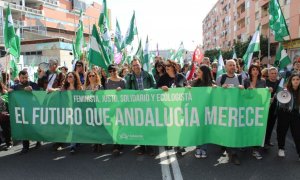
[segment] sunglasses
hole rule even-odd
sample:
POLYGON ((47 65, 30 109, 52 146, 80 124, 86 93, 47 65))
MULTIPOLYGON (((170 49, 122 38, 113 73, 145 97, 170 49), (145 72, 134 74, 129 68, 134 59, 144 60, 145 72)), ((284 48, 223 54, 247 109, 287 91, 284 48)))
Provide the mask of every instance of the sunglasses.
POLYGON ((95 77, 95 75, 90 75, 87 77, 95 77))

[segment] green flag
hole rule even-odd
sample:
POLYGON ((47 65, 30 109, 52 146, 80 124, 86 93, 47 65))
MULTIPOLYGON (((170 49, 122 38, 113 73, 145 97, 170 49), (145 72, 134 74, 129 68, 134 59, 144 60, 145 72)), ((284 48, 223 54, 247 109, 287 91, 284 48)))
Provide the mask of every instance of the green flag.
POLYGON ((287 53, 286 54, 286 50, 283 47, 281 43, 279 43, 279 46, 278 51, 277 51, 275 60, 274 64, 277 68, 278 66, 280 71, 281 70, 284 69, 287 65, 291 63, 291 61, 287 53))
POLYGON ((74 57, 75 60, 78 60, 78 57, 77 59, 78 55, 79 54, 77 54, 74 42, 72 44, 72 50, 74 57))
POLYGON ((75 53, 76 51, 75 55, 74 53, 75 59, 79 60, 83 53, 82 50, 84 46, 85 42, 83 34, 83 20, 82 22, 83 14, 81 10, 80 12, 80 17, 78 27, 76 32, 75 49, 75 53))
POLYGON ((142 42, 140 39, 138 48, 135 54, 135 56, 139 57, 139 58, 143 65, 143 51, 142 42))
POLYGON ((174 59, 175 54, 175 50, 171 49, 169 51, 169 59, 174 59))
POLYGON ((278 93, 279 92, 285 89, 285 86, 287 79, 286 77, 282 77, 279 84, 276 92, 278 93))
POLYGON ((232 59, 237 59, 237 55, 234 47, 233 50, 233 54, 232 59))
POLYGON ((110 46, 111 36, 109 30, 110 24, 108 16, 108 12, 107 7, 106 0, 103 0, 102 9, 100 15, 98 24, 100 28, 101 36, 103 41, 103 45, 107 48, 106 49, 110 46))
POLYGON ((90 41, 89 58, 88 58, 90 63, 101 67, 107 70, 107 68, 110 63, 109 57, 108 56, 106 52, 102 43, 102 41, 99 36, 99 34, 95 25, 93 25, 92 35, 90 41))
POLYGON ((4 30, 4 38, 5 48, 9 51, 11 55, 18 59, 20 55, 20 39, 16 36, 14 26, 12 17, 10 7, 8 6, 6 10, 6 16, 4 30))
POLYGON ((218 66, 217 73, 216 77, 218 78, 218 77, 226 72, 225 70, 225 66, 222 55, 221 50, 219 51, 218 66))
POLYGON ((138 34, 136 25, 135 20, 135 12, 134 12, 130 22, 130 25, 126 33, 125 39, 123 45, 122 49, 123 48, 127 46, 125 45, 131 45, 132 41, 134 40, 134 36, 138 34))
POLYGON ((115 45, 119 53, 120 52, 122 51, 122 36, 120 28, 118 21, 117 19, 116 21, 116 28, 114 38, 115 45))
POLYGON ((279 3, 278 0, 270 0, 269 7, 269 23, 270 29, 272 29, 276 41, 281 41, 285 40, 283 38, 287 36, 289 36, 289 31, 283 14, 279 3))
POLYGON ((259 25, 254 35, 253 36, 251 41, 249 45, 248 46, 247 50, 243 57, 243 59, 245 62, 245 67, 247 70, 250 66, 252 59, 254 51, 255 52, 259 51, 260 49, 260 25, 259 25))
POLYGON ((182 65, 183 65, 183 56, 185 51, 184 48, 183 42, 182 41, 179 47, 179 48, 174 56, 174 60, 177 60, 178 63, 182 65))
POLYGON ((148 37, 147 35, 146 42, 144 52, 143 64, 142 67, 143 65, 143 70, 148 71, 149 73, 150 69, 150 59, 149 48, 149 44, 148 37))
POLYGON ((12 74, 12 79, 13 79, 18 76, 18 71, 19 73, 15 58, 12 58, 14 59, 10 60, 9 64, 10 62, 10 70, 12 74))

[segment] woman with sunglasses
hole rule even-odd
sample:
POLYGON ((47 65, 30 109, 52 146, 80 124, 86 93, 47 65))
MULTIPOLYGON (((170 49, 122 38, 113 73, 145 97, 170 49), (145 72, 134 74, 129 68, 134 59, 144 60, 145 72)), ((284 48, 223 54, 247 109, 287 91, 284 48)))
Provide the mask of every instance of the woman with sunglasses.
MULTIPOLYGON (((89 90, 96 91, 102 89, 103 89, 101 83, 99 75, 97 74, 95 70, 92 70, 87 72, 87 75, 83 89, 85 90, 89 90)), ((97 153, 102 152, 102 144, 94 144, 93 147, 93 151, 97 153)))
MULTIPOLYGON (((188 85, 185 76, 180 73, 178 73, 177 64, 175 61, 171 60, 167 60, 165 64, 166 69, 166 73, 160 78, 157 84, 157 87, 160 88, 165 91, 168 91, 169 88, 175 88, 184 87, 188 85)), ((178 155, 182 155, 183 152, 185 152, 185 149, 182 147, 174 147, 178 155)))
POLYGON ((84 84, 85 76, 86 76, 84 64, 82 61, 78 61, 75 63, 75 67, 74 71, 79 75, 81 84, 83 85, 84 84))
POLYGON ((95 91, 98 90, 103 89, 101 83, 99 75, 94 71, 89 71, 88 70, 87 75, 84 86, 84 88, 82 89, 87 90, 91 90, 95 91))
POLYGON ((177 72, 177 64, 175 61, 171 60, 167 60, 167 61, 165 64, 166 69, 166 73, 160 78, 157 84, 157 87, 162 89, 166 91, 170 88, 179 87, 183 87, 187 86, 187 81, 185 77, 185 76, 180 73, 177 72))
MULTIPOLYGON (((123 78, 119 77, 118 72, 118 67, 112 64, 108 66, 108 71, 110 76, 107 80, 105 84, 105 89, 113 89, 118 90, 125 89, 125 80, 123 78)), ((112 153, 116 156, 120 155, 121 153, 122 146, 118 144, 114 144, 112 153)))
POLYGON ((159 81, 160 77, 164 75, 165 73, 165 66, 163 62, 164 61, 157 61, 155 64, 155 73, 154 77, 157 83, 159 81))
MULTIPOLYGON (((82 86, 79 76, 76 72, 71 72, 67 73, 67 79, 66 79, 64 84, 61 89, 61 91, 68 91, 77 90, 81 90, 83 89, 82 86)), ((77 143, 71 143, 71 148, 70 153, 74 154, 76 151, 77 143)))

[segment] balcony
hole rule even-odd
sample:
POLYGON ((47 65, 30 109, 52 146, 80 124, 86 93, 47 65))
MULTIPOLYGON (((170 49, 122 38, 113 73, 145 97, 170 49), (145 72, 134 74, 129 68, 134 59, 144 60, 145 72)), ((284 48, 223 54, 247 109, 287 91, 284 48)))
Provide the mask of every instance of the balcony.
POLYGON ((245 26, 240 28, 237 30, 236 36, 238 36, 245 32, 246 31, 246 27, 245 26))
POLYGON ((241 20, 241 19, 245 18, 246 13, 244 12, 246 11, 237 13, 237 21, 241 20))
POLYGON ((38 5, 44 5, 44 4, 53 6, 58 7, 59 5, 59 0, 26 0, 26 3, 31 4, 41 3, 38 5))
POLYGON ((259 3, 259 7, 261 7, 269 3, 269 0, 260 0, 259 3))
POLYGON ((239 6, 243 4, 244 3, 246 2, 242 0, 241 0, 236 3, 236 7, 241 7, 239 6))
POLYGON ((269 23, 269 16, 265 16, 263 17, 262 17, 260 21, 261 25, 264 25, 269 23))
POLYGON ((28 13, 40 16, 43 16, 43 11, 41 10, 31 8, 24 6, 17 5, 12 3, 10 3, 0 0, 0 6, 4 6, 2 7, 7 8, 8 6, 9 5, 12 11, 16 11, 28 13))

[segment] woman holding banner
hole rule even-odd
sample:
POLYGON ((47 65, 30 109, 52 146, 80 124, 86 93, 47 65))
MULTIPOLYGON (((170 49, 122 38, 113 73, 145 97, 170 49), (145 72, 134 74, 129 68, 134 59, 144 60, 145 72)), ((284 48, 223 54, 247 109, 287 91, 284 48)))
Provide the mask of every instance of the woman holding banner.
MULTIPOLYGON (((248 75, 249 73, 249 78, 245 79, 244 82, 244 88, 247 89, 262 88, 266 88, 266 81, 263 79, 262 78, 261 69, 260 71, 260 66, 257 64, 252 64, 249 68, 248 75)), ((264 157, 262 157, 258 147, 254 147, 252 152, 252 156, 253 156, 258 160, 262 159, 264 157)))
MULTIPOLYGON (((77 90, 81 90, 83 89, 82 86, 79 76, 76 72, 69 72, 67 75, 67 79, 66 79, 64 84, 61 89, 62 91, 77 90)), ((72 154, 76 152, 76 148, 77 144, 75 143, 71 143, 71 148, 70 153, 72 153, 72 154)))
MULTIPOLYGON (((174 88, 178 87, 178 88, 182 87, 186 87, 188 84, 186 79, 185 76, 180 73, 178 73, 177 64, 175 61, 171 60, 167 60, 165 64, 166 69, 166 73, 162 76, 160 78, 157 84, 157 87, 160 88, 165 91, 168 91, 169 88, 174 88)), ((182 147, 175 147, 177 154, 182 155, 183 152, 185 152, 185 149, 182 147)))
POLYGON ((291 95, 291 101, 285 104, 279 102, 278 115, 277 134, 278 146, 279 150, 278 151, 278 156, 281 157, 285 157, 285 153, 284 149, 286 136, 288 129, 291 128, 291 132, 296 148, 298 155, 298 159, 300 162, 300 130, 299 132, 300 126, 300 77, 299 73, 293 73, 289 78, 287 84, 287 90, 291 95))
MULTIPOLYGON (((192 87, 210 87, 215 86, 214 83, 212 74, 211 69, 206 65, 204 64, 200 66, 196 72, 197 74, 197 79, 193 80, 191 84, 192 87)), ((205 144, 206 145, 197 146, 196 148, 195 157, 198 158, 206 158, 207 156, 207 145, 205 144)))
MULTIPOLYGON (((114 89, 118 91, 124 89, 125 89, 125 83, 126 83, 124 79, 120 77, 119 78, 118 71, 118 67, 112 64, 108 66, 108 71, 110 75, 110 76, 107 80, 105 84, 106 89, 114 89)), ((122 146, 118 144, 114 144, 112 153, 116 156, 120 155, 121 153, 122 146)))
MULTIPOLYGON (((85 82, 83 89, 86 90, 90 90, 95 91, 103 89, 101 83, 99 75, 98 76, 97 71, 93 70, 89 71, 88 70, 85 82)), ((94 144, 93 147, 93 151, 96 152, 102 152, 102 144, 94 144)))

